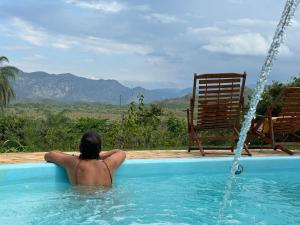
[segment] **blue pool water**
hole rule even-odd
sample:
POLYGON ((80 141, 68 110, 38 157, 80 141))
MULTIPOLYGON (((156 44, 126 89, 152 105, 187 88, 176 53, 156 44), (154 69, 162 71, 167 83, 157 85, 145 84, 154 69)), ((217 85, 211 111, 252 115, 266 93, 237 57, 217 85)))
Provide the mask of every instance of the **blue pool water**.
MULTIPOLYGON (((117 171, 116 182, 112 188, 101 188, 73 187, 68 184, 63 170, 51 164, 43 163, 6 165, 0 165, 0 218, 1 224, 137 224, 216 224, 226 182, 230 168, 232 159, 226 158, 211 159, 207 158, 199 159, 129 160, 117 171)), ((244 170, 236 179, 228 206, 225 211, 225 224, 300 224, 300 157, 271 157, 267 158, 246 158, 241 160, 244 170)))

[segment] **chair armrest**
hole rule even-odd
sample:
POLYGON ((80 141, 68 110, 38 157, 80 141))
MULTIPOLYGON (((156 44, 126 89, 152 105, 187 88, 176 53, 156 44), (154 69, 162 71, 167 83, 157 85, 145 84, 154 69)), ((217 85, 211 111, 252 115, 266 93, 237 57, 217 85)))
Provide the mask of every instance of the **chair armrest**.
POLYGON ((255 118, 253 118, 252 123, 251 121, 252 125, 256 124, 260 123, 258 124, 262 124, 264 120, 268 118, 268 116, 266 115, 255 114, 255 118))
POLYGON ((263 126, 265 119, 267 119, 271 117, 268 115, 264 115, 256 114, 255 120, 254 118, 251 123, 251 128, 249 129, 257 130, 262 126, 263 126))
POLYGON ((256 117, 263 118, 268 118, 268 116, 264 115, 263 115, 256 114, 256 117))

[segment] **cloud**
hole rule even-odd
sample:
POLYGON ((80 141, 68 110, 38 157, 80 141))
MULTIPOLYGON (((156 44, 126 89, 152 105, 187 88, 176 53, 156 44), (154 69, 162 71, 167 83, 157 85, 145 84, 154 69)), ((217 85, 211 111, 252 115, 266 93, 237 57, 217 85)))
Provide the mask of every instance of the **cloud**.
POLYGON ((110 40, 90 36, 90 37, 84 39, 80 39, 84 44, 88 50, 94 51, 100 53, 115 53, 119 54, 126 53, 133 53, 138 54, 145 55, 149 54, 152 50, 151 48, 136 44, 132 44, 122 43, 110 40))
POLYGON ((187 30, 187 35, 199 40, 199 39, 203 39, 206 40, 211 38, 215 36, 225 35, 227 32, 227 31, 221 28, 215 27, 202 27, 198 28, 192 27, 188 27, 187 30))
MULTIPOLYGON (((274 29, 276 25, 276 22, 271 20, 262 20, 256 19, 242 18, 235 20, 229 20, 222 22, 216 22, 215 26, 194 28, 196 27, 189 27, 186 32, 187 36, 191 38, 195 42, 201 45, 200 48, 210 52, 217 53, 224 53, 230 55, 258 56, 262 56, 266 55, 272 40, 272 38, 266 30, 271 28, 274 29)), ((281 55, 288 56, 293 54, 287 46, 283 44, 281 48, 281 55)), ((295 25, 298 26, 297 21, 294 21, 295 25)))
POLYGON ((213 38, 209 42, 209 43, 202 46, 202 48, 206 50, 211 52, 224 53, 234 55, 264 55, 267 53, 269 45, 268 41, 258 33, 246 33, 242 34, 232 35, 227 35, 219 37, 213 38))
POLYGON ((292 19, 291 21, 291 25, 292 29, 298 29, 299 31, 300 25, 300 21, 295 19, 292 19))
POLYGON ((5 46, 0 46, 0 49, 12 51, 21 50, 27 50, 31 48, 30 46, 16 45, 3 45, 5 46))
POLYGON ((144 4, 145 5, 140 5, 134 6, 134 8, 135 10, 144 12, 152 10, 150 9, 152 8, 148 5, 144 4))
POLYGON ((75 36, 56 34, 47 32, 45 29, 36 27, 31 24, 30 23, 19 18, 14 18, 11 25, 12 26, 19 29, 10 29, 7 26, 7 30, 11 30, 11 35, 12 35, 35 46, 42 47, 49 47, 53 48, 64 49, 79 48, 83 50, 88 51, 99 53, 112 54, 135 54, 146 55, 152 52, 152 48, 138 44, 124 43, 112 40, 91 36, 75 36))
POLYGON ((229 3, 236 4, 242 4, 246 2, 246 0, 228 0, 229 3))
POLYGON ((99 80, 99 77, 93 76, 89 76, 88 79, 95 80, 99 80))
POLYGON ((32 54, 34 55, 27 56, 23 58, 24 60, 29 61, 33 61, 46 59, 46 57, 42 55, 38 54, 32 54))
POLYGON ((64 38, 60 38, 52 43, 52 47, 57 48, 64 49, 68 49, 73 47, 74 46, 79 44, 78 41, 74 40, 71 39, 73 38, 68 38, 62 37, 64 38))
POLYGON ((157 22, 165 24, 167 24, 179 22, 183 22, 183 21, 174 16, 166 14, 162 14, 155 13, 151 14, 143 16, 144 19, 149 22, 157 22))
POLYGON ((231 20, 227 20, 224 24, 233 25, 245 27, 256 27, 254 28, 261 27, 269 27, 271 26, 272 28, 276 26, 277 24, 278 23, 274 20, 262 20, 258 19, 244 18, 240 18, 242 19, 231 20))
POLYGON ((70 3, 82 8, 93 9, 99 11, 110 13, 117 13, 125 9, 127 8, 122 4, 118 2, 115 1, 111 2, 100 1, 98 0, 92 1, 74 0, 68 0, 65 2, 70 3))
POLYGON ((34 45, 38 46, 42 46, 45 41, 47 40, 48 36, 44 29, 32 26, 31 24, 19 18, 13 18, 12 23, 12 24, 15 29, 17 36, 21 39, 34 45))
POLYGON ((165 59, 163 57, 155 56, 148 56, 150 57, 146 57, 145 62, 146 63, 148 64, 157 66, 162 64, 165 63, 165 59))
MULTIPOLYGON (((271 41, 271 39, 264 38, 260 33, 254 33, 256 32, 251 33, 231 34, 226 34, 224 30, 224 35, 213 35, 207 42, 207 43, 202 45, 201 48, 210 52, 217 53, 224 53, 229 55, 233 55, 264 56, 267 54, 271 41)), ((291 50, 285 45, 281 45, 281 54, 286 56, 292 54, 291 50)))

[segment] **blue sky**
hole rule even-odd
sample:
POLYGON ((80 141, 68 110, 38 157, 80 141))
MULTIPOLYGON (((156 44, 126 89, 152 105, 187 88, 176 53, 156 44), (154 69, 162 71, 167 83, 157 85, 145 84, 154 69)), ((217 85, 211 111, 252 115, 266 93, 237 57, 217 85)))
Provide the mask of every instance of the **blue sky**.
MULTIPOLYGON (((151 1, 141 0, 137 1, 129 0, 119 1, 81 0, 0 0, 0 55, 8 56, 12 64, 27 72, 38 71, 45 71, 51 73, 70 73, 94 79, 116 79, 129 86, 141 85, 147 88, 178 87, 183 88, 192 86, 192 73, 241 72, 246 71, 248 75, 248 85, 255 83, 273 35, 277 23, 280 17, 285 1, 281 0, 175 0, 151 1)), ((292 27, 288 29, 286 41, 282 47, 271 74, 270 80, 288 81, 292 76, 299 76, 300 68, 300 46, 298 42, 300 37, 300 12, 297 11, 292 27)))

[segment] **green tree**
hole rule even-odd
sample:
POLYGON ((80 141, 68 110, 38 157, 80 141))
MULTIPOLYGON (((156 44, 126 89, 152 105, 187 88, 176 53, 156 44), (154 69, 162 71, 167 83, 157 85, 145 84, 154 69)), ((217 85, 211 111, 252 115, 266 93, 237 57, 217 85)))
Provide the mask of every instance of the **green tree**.
POLYGON ((294 87, 300 87, 300 73, 297 77, 293 77, 289 85, 289 86, 294 87))
POLYGON ((4 65, 5 63, 9 63, 9 60, 4 56, 0 56, 0 108, 2 109, 7 106, 11 99, 15 98, 15 94, 13 89, 10 83, 10 80, 14 80, 18 71, 18 69, 17 68, 12 66, 4 65))
MULTIPOLYGON (((278 81, 273 81, 273 83, 267 87, 263 94, 262 93, 262 98, 257 107, 257 114, 261 115, 265 114, 265 113, 267 109, 273 102, 280 93, 284 87, 300 87, 300 79, 299 75, 296 77, 291 78, 290 82, 285 84, 278 81)), ((272 112, 273 117, 274 116, 278 116, 279 114, 284 101, 284 99, 281 99, 274 108, 272 112)))
MULTIPOLYGON (((265 114, 267 109, 273 102, 280 93, 285 86, 287 85, 277 81, 273 81, 273 83, 267 87, 265 91, 263 92, 261 101, 259 102, 256 110, 257 114, 262 115, 264 115, 265 114)), ((274 108, 273 112, 272 110, 272 115, 274 116, 278 116, 279 113, 283 103, 282 99, 274 108)))

